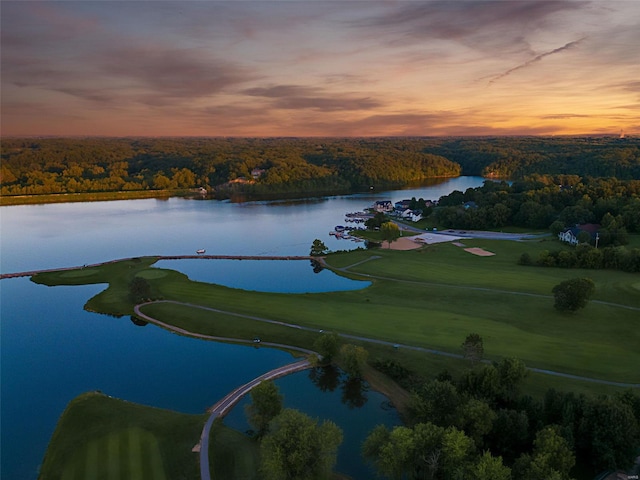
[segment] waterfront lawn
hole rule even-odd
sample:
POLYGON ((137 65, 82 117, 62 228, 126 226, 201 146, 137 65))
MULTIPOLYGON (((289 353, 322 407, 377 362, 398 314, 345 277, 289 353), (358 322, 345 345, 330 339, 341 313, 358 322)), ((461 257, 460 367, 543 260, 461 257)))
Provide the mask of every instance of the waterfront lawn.
POLYGON ((134 480, 195 478, 199 477, 199 464, 197 454, 192 452, 193 446, 198 443, 203 426, 207 419, 207 415, 189 415, 135 404, 112 398, 98 392, 90 392, 81 395, 72 400, 60 418, 49 445, 40 472, 40 480, 53 479, 57 480, 112 479, 128 478, 134 480))

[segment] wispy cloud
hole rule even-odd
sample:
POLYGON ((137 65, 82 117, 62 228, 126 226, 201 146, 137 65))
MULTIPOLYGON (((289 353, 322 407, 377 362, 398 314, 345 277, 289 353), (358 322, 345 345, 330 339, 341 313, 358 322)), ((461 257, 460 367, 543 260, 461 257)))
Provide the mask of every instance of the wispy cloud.
POLYGON ((309 109, 327 112, 338 111, 369 110, 382 106, 381 102, 367 97, 356 97, 351 94, 339 93, 328 94, 319 88, 294 85, 276 85, 278 86, 250 88, 243 91, 245 95, 269 98, 273 99, 272 107, 280 109, 309 109))
POLYGON ((565 13, 573 13, 586 7, 589 2, 552 0, 544 1, 461 0, 456 1, 406 2, 394 4, 384 11, 373 16, 352 22, 354 26, 367 29, 371 34, 396 45, 424 42, 431 39, 457 42, 475 50, 494 51, 497 47, 520 51, 529 49, 529 37, 532 33, 549 28, 565 13))
POLYGON ((586 37, 568 43, 563 46, 547 52, 538 55, 533 58, 494 77, 488 82, 488 85, 491 85, 501 79, 517 71, 528 67, 533 64, 542 60, 544 58, 556 54, 574 47, 584 40, 586 37))

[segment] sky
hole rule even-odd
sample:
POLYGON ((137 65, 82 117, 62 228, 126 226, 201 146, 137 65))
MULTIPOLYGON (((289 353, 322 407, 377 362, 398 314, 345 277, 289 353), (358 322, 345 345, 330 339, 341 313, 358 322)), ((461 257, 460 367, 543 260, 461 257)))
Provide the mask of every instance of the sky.
POLYGON ((230 1, 0 1, 1 27, 1 136, 53 135, 72 136, 412 136, 640 134, 640 2, 611 0, 457 1, 334 0, 230 1))

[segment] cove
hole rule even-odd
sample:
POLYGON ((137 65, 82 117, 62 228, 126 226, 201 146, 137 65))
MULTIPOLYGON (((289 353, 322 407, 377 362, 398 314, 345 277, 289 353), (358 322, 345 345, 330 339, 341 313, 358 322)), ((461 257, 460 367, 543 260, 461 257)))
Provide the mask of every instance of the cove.
POLYGON ((297 260, 226 260, 186 259, 184 260, 161 260, 155 263, 154 267, 176 270, 187 275, 193 281, 212 283, 238 289, 277 293, 314 293, 363 289, 371 284, 367 281, 359 281, 340 276, 327 269, 318 269, 316 262, 297 260))

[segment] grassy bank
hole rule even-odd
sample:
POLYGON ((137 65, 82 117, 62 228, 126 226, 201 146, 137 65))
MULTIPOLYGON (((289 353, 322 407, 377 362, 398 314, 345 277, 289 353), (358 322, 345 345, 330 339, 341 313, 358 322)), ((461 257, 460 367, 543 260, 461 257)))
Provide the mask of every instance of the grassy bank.
MULTIPOLYGON (((155 298, 172 299, 241 314, 394 342, 459 353, 461 343, 470 332, 478 332, 483 338, 488 359, 513 356, 523 359, 530 366, 607 380, 639 383, 640 353, 634 346, 640 344, 640 331, 637 327, 638 311, 592 302, 583 310, 573 315, 558 313, 553 307, 551 288, 564 279, 577 276, 589 276, 596 282, 596 300, 640 308, 640 280, 637 275, 611 271, 588 271, 518 266, 517 259, 523 251, 534 252, 558 246, 555 242, 522 242, 468 240, 467 245, 482 247, 497 254, 492 257, 476 257, 458 247, 440 244, 414 251, 399 252, 382 249, 330 255, 326 260, 334 269, 349 267, 340 274, 373 281, 370 287, 357 291, 291 295, 243 291, 188 280, 184 275, 167 269, 148 278, 155 298)), ((241 338, 260 336, 263 340, 310 347, 316 337, 314 333, 176 305, 161 304, 145 307, 145 313, 194 332, 241 338)), ((131 314, 133 305, 126 298, 129 281, 136 275, 144 276, 154 258, 98 267, 93 275, 73 277, 67 272, 38 275, 34 281, 52 284, 110 283, 109 288, 87 302, 88 309, 113 314, 131 314)), ((367 344, 373 355, 400 359, 419 374, 430 375, 442 369, 459 370, 466 366, 463 362, 418 352, 406 352, 367 344)), ((605 391, 607 387, 563 379, 562 383, 567 389, 605 391)), ((536 392, 555 382, 552 378, 535 375, 531 389, 536 392)))
POLYGON ((76 479, 127 478, 134 480, 151 478, 158 479, 183 479, 199 477, 199 464, 197 454, 192 452, 193 446, 198 443, 201 431, 207 415, 188 415, 166 410, 143 406, 112 398, 97 392, 83 394, 71 401, 62 415, 52 437, 41 468, 39 480, 56 479, 72 480, 76 479))
POLYGON ((93 192, 81 193, 67 193, 53 194, 31 195, 4 195, 0 196, 0 206, 60 203, 83 202, 101 201, 124 200, 142 199, 151 198, 166 199, 176 196, 185 196, 191 193, 183 190, 182 190, 136 190, 132 191, 93 192))

